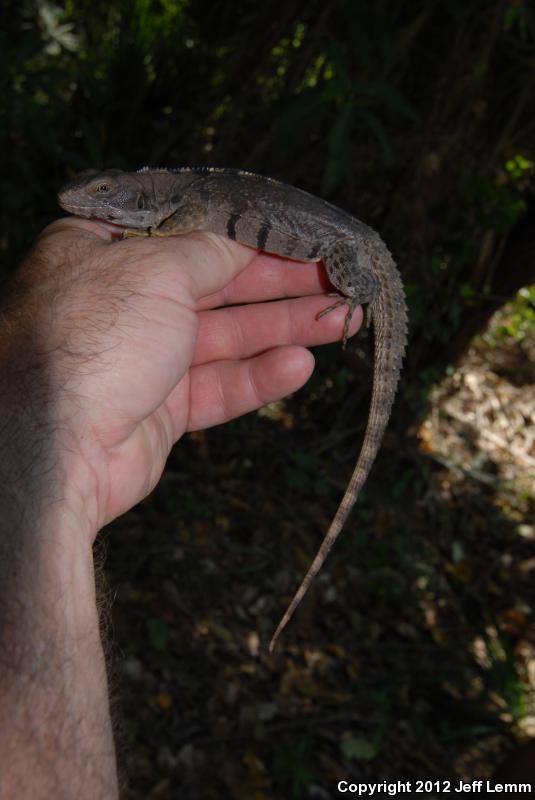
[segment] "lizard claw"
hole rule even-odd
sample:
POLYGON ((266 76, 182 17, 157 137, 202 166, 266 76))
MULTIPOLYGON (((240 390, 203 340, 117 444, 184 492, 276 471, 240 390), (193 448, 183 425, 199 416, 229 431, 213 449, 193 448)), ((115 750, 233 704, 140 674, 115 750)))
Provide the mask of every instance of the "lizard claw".
POLYGON ((353 298, 342 295, 338 293, 329 293, 328 296, 338 298, 336 302, 317 314, 316 319, 319 319, 328 313, 344 305, 348 306, 346 317, 344 323, 342 338, 342 348, 345 350, 349 336, 349 328, 353 314, 358 304, 358 302, 353 298))
POLYGON ((121 235, 121 239, 124 239, 134 237, 142 237, 151 236, 151 228, 143 229, 125 228, 121 235))

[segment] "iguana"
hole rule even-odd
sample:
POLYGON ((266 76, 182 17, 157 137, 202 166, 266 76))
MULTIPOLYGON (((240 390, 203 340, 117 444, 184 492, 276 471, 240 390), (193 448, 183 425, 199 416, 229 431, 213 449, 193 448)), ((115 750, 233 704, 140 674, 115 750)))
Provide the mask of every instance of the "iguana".
POLYGON ((106 220, 125 227, 126 235, 174 236, 201 230, 211 231, 254 248, 299 261, 310 262, 323 261, 330 281, 338 293, 337 300, 322 312, 319 317, 344 304, 348 306, 342 337, 345 347, 351 318, 358 304, 367 304, 368 319, 374 325, 374 373, 370 411, 361 451, 339 508, 310 567, 275 631, 268 648, 272 651, 279 636, 303 598, 343 527, 373 464, 388 422, 398 383, 407 337, 407 313, 401 278, 389 251, 380 237, 374 230, 334 205, 290 185, 247 171, 206 167, 186 167, 177 169, 144 169, 134 172, 88 170, 75 178, 59 192, 58 199, 63 209, 78 216, 106 220))

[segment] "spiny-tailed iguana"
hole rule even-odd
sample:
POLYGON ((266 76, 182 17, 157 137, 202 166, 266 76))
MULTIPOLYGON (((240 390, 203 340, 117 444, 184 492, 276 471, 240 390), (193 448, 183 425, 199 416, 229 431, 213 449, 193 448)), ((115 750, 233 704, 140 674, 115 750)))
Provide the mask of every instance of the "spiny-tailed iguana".
POLYGON ((389 418, 397 387, 406 341, 407 314, 401 277, 387 248, 376 232, 350 215, 325 201, 284 183, 249 172, 221 168, 199 167, 172 169, 144 169, 129 174, 118 170, 86 171, 67 184, 58 195, 59 203, 65 210, 78 216, 107 220, 125 227, 126 233, 165 236, 186 234, 196 230, 208 230, 260 250, 305 262, 324 261, 329 279, 339 294, 337 301, 322 312, 326 313, 343 304, 349 305, 342 337, 345 346, 351 317, 357 305, 368 304, 368 316, 374 326, 374 377, 370 411, 362 448, 347 488, 331 525, 310 567, 271 639, 270 652, 307 591, 343 527, 373 464, 389 418))

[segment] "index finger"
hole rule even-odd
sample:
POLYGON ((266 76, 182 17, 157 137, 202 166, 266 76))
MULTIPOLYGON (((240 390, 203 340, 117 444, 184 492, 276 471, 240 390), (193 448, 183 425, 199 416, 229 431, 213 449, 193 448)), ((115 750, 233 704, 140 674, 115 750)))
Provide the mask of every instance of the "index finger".
POLYGON ((198 310, 204 310, 228 305, 259 302, 267 300, 282 299, 314 295, 328 291, 330 287, 323 264, 319 262, 305 263, 257 251, 248 266, 219 291, 202 298, 198 304, 198 310))

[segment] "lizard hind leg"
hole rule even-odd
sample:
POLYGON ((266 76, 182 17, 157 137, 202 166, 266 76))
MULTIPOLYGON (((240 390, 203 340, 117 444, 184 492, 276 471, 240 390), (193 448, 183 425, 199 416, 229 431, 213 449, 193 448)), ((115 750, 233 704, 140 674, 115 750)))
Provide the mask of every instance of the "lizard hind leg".
POLYGON ((349 329, 352 317, 357 307, 359 304, 357 299, 337 293, 329 293, 328 296, 337 298, 336 302, 330 305, 316 315, 316 319, 319 319, 334 310, 344 305, 348 306, 347 314, 345 318, 342 336, 342 348, 345 349, 349 336, 349 329))
MULTIPOLYGON (((324 261, 328 276, 332 284, 339 292, 333 296, 338 298, 336 302, 320 313, 318 318, 345 304, 348 308, 343 330, 342 342, 344 349, 347 342, 351 320, 357 306, 365 304, 372 304, 378 295, 380 288, 379 280, 371 262, 364 242, 348 242, 342 241, 335 244, 324 256, 324 261)), ((369 323, 369 313, 365 322, 369 323)))

